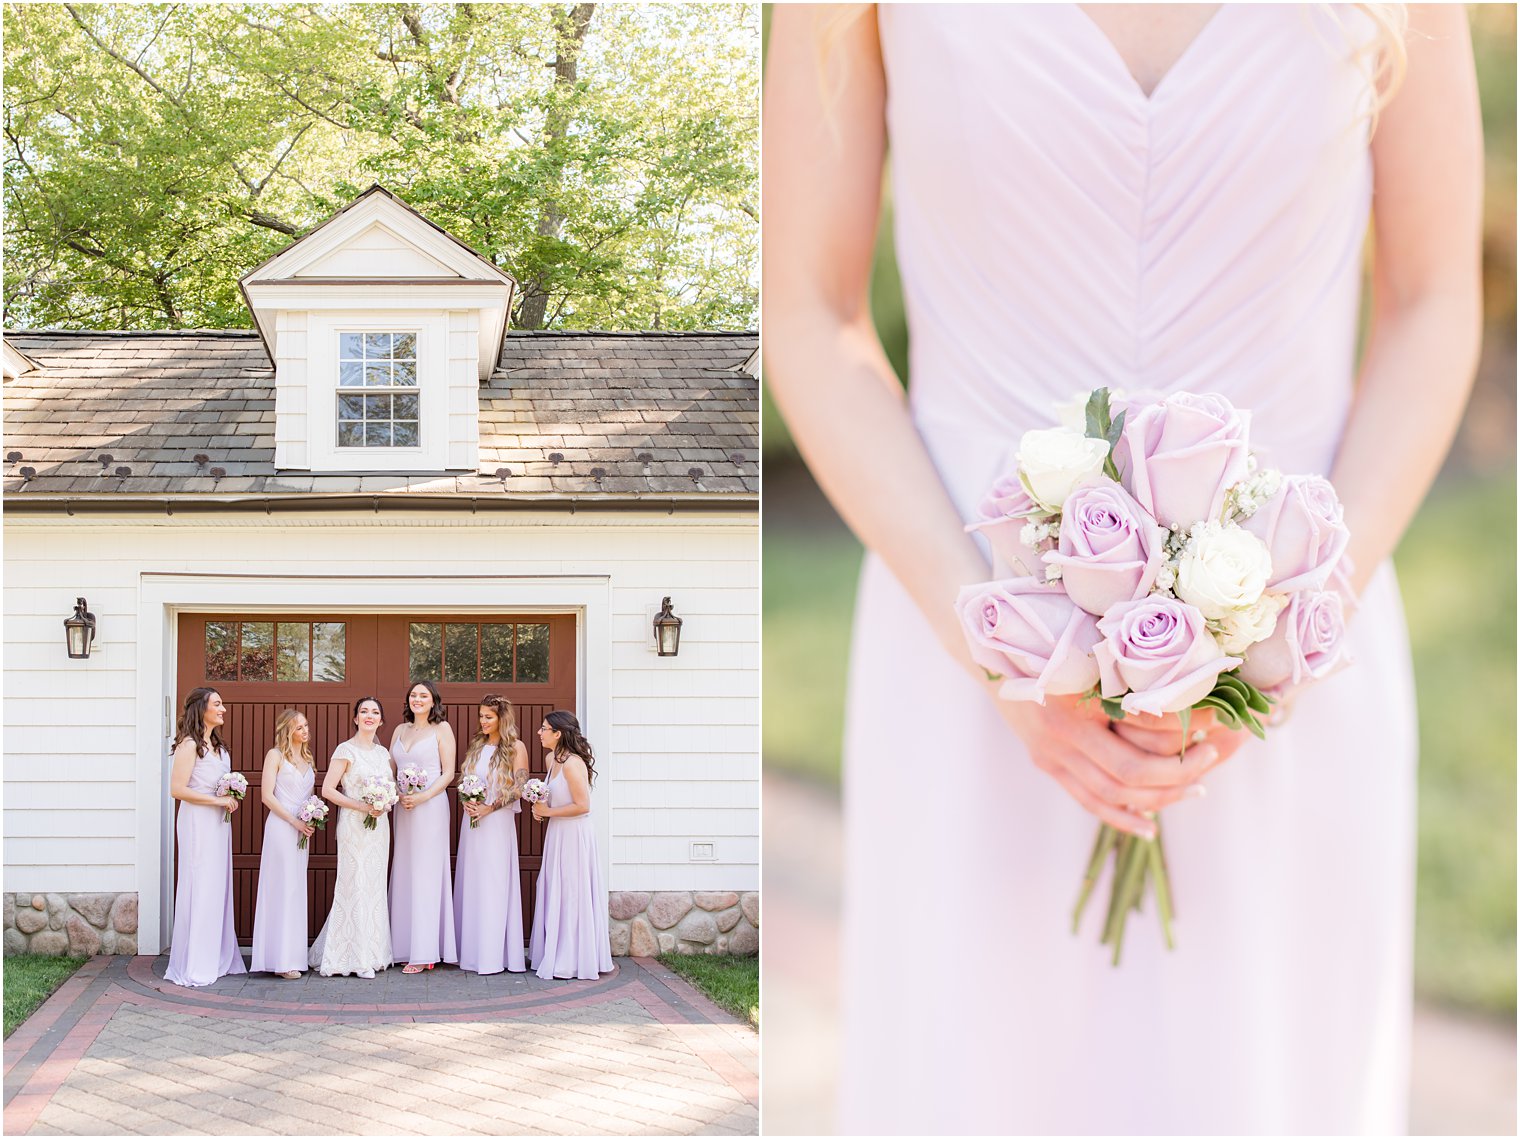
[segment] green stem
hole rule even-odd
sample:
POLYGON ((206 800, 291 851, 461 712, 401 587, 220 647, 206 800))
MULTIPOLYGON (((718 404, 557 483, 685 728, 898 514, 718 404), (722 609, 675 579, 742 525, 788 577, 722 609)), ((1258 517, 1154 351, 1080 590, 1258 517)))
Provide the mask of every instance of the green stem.
POLYGON ((1081 916, 1098 878, 1104 863, 1113 849, 1118 832, 1106 824, 1102 824, 1086 871, 1073 915, 1072 926, 1073 935, 1078 932, 1081 916))
POLYGON ((1175 949, 1172 927, 1171 891, 1160 848, 1160 829, 1158 820, 1156 839, 1148 844, 1148 869, 1156 896, 1158 912, 1167 946, 1169 950, 1175 949))
POLYGON ((1118 916, 1114 931, 1112 965, 1117 967, 1120 961, 1125 920, 1134 900, 1143 888, 1144 874, 1148 861, 1147 840, 1132 837, 1131 854, 1118 895, 1118 916))
POLYGON ((1106 944, 1110 943, 1121 920, 1122 885, 1127 876, 1129 867, 1133 857, 1136 838, 1126 833, 1118 836, 1116 845, 1117 849, 1114 872, 1111 884, 1110 897, 1101 943, 1106 944))

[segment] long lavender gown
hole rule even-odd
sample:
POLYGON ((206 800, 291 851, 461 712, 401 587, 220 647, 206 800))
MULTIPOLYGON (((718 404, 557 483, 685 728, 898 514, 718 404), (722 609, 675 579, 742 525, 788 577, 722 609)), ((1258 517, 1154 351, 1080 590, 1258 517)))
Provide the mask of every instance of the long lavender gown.
MULTIPOLYGON (((845 756, 846 873, 842 962, 843 1133, 1182 1134, 1400 1134, 1405 1119, 1411 1011, 1415 756, 1409 652, 1391 566, 1379 567, 1348 630, 1356 663, 1299 695, 1289 721, 1206 776, 1207 797, 1164 812, 1178 946, 1166 951, 1152 906, 1130 919, 1119 969, 1098 942, 1104 906, 1089 903, 1079 937, 1070 932, 1072 906, 1097 825, 1027 754, 988 696, 952 662, 902 586, 877 558, 867 559, 855 618, 845 756), (954 730, 957 770, 953 812, 927 811, 923 834, 904 831, 902 789, 922 782, 923 750, 903 743, 914 724, 954 730), (919 984, 902 985, 904 915, 938 967, 919 984)), ((1368 78, 1355 51, 1373 36, 1371 19, 1351 6, 1224 4, 1148 97, 1096 24, 1076 5, 879 5, 896 233, 911 339, 911 415, 952 498, 968 521, 992 481, 1009 469, 1022 431, 1055 425, 1052 404, 1091 387, 1219 392, 1252 413, 1250 438, 1266 464, 1294 473, 1328 472, 1351 407, 1362 265, 1372 187, 1368 78)))
MULTIPOLYGON (((591 814, 547 819, 529 957, 537 975, 543 979, 594 979, 613 968, 608 927, 608 906, 591 814)), ((555 771, 547 782, 548 806, 558 808, 574 801, 563 771, 555 771)))
MULTIPOLYGON (((224 975, 247 972, 238 949, 234 926, 232 879, 231 829, 222 807, 179 802, 176 826, 179 853, 171 950, 165 976, 172 983, 191 987, 209 985, 224 975)), ((230 756, 227 751, 208 752, 194 764, 188 786, 193 791, 213 796, 218 780, 230 771, 230 756)))
MULTIPOLYGON (((271 810, 267 816, 261 852, 250 967, 251 972, 283 972, 304 970, 308 963, 307 866, 310 847, 298 848, 299 833, 271 810)), ((275 799, 294 816, 314 789, 314 768, 299 768, 284 759, 275 777, 275 799)))
MULTIPOLYGON (((521 972, 526 970, 518 857, 517 817, 522 808, 519 800, 482 818, 472 829, 468 816, 462 818, 455 870, 453 907, 458 939, 459 968, 487 975, 504 971, 521 972)), ((487 783, 487 803, 497 802, 501 791, 487 778, 496 745, 484 745, 480 754, 460 775, 475 774, 487 783)))
MULTIPOLYGON (((409 811, 398 804, 393 810, 396 839, 390 879, 390 923, 394 961, 421 964, 458 961, 449 866, 449 807, 446 795, 440 794, 409 811)), ((391 752, 397 771, 410 764, 424 769, 435 782, 442 773, 436 731, 410 751, 394 736, 391 752)))

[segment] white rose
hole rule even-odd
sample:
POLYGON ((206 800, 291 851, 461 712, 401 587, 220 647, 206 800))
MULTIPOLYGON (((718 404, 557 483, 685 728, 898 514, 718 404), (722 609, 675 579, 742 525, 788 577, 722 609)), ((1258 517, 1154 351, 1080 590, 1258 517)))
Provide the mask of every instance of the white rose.
POLYGON ((1255 605, 1261 597, 1272 570, 1270 553, 1264 542, 1253 534, 1237 527, 1223 528, 1217 522, 1196 528, 1179 561, 1176 594, 1180 599, 1198 608, 1208 619, 1219 620, 1255 605))
POLYGON ((1058 511, 1074 488, 1087 479, 1100 473, 1109 451, 1108 443, 1065 428, 1031 430, 1022 436, 1016 458, 1027 490, 1038 503, 1049 510, 1058 511))
POLYGON ((1274 632, 1280 611, 1288 604, 1289 596, 1276 594, 1263 594, 1256 604, 1245 610, 1231 613, 1219 621, 1217 639, 1224 652, 1232 656, 1244 654, 1248 647, 1269 637, 1274 632))

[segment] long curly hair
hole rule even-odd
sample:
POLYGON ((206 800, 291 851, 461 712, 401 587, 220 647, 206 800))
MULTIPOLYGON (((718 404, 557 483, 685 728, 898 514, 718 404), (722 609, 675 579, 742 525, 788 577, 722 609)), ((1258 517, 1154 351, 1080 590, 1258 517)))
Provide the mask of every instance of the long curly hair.
POLYGON ((569 755, 577 755, 586 763, 589 784, 593 783, 595 777, 594 758, 591 746, 582 733, 577 719, 572 712, 558 710, 547 713, 544 721, 561 735, 551 758, 555 762, 563 764, 569 755))
MULTIPOLYGON (((203 758, 206 753, 206 729, 204 717, 211 697, 219 694, 215 688, 199 687, 192 690, 186 697, 171 749, 176 748, 182 740, 189 738, 195 741, 197 758, 203 758)), ((213 750, 219 752, 228 750, 217 728, 213 728, 210 733, 210 742, 213 750)))
MULTIPOLYGON (((489 694, 479 700, 479 706, 491 708, 498 718, 499 742, 490 763, 486 780, 499 794, 512 783, 512 771, 519 735, 512 702, 501 695, 489 694)), ((487 742, 486 734, 477 730, 470 739, 461 769, 466 770, 474 763, 487 742)))
POLYGON ((313 754, 308 740, 300 745, 298 749, 294 746, 293 735, 297 720, 305 720, 304 714, 295 709, 285 709, 278 714, 275 724, 275 747, 285 759, 299 760, 309 768, 314 766, 313 754))
POLYGON ((433 702, 428 714, 427 723, 432 724, 441 723, 446 719, 440 692, 434 682, 424 679, 417 679, 408 687, 402 716, 404 721, 409 724, 414 722, 414 715, 410 707, 410 696, 417 686, 422 686, 430 693, 433 702))

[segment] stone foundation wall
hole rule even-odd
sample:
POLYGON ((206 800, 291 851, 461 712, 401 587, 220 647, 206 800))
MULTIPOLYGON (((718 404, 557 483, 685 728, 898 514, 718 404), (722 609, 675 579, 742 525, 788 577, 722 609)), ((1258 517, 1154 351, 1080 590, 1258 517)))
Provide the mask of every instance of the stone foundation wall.
POLYGON ((138 896, 136 892, 117 893, 3 893, 4 916, 3 927, 4 954, 33 953, 51 955, 137 954, 138 896))
POLYGON ((612 892, 609 896, 611 946, 614 956, 653 956, 659 953, 755 955, 759 950, 759 896, 757 892, 612 892))

